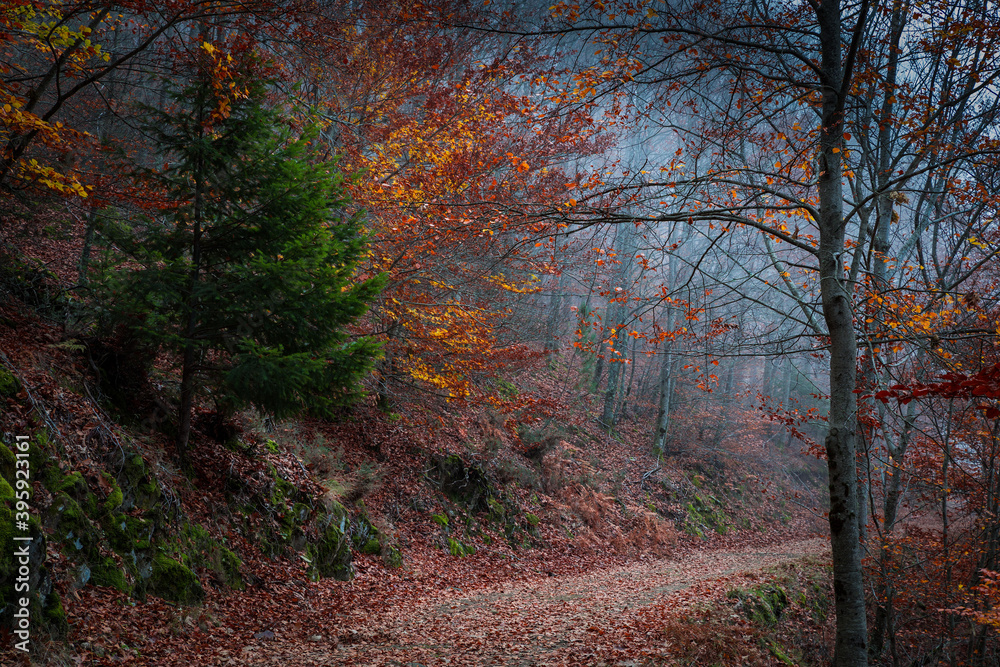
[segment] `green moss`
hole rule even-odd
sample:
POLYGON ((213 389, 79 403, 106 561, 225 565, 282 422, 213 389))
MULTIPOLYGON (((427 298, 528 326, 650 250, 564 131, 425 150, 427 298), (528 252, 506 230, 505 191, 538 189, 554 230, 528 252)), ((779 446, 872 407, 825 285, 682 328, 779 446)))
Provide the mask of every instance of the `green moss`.
POLYGON ((400 568, 403 564, 403 558, 400 549, 395 545, 390 545, 383 550, 383 560, 388 567, 395 568, 400 568))
POLYGON ((382 550, 382 537, 379 531, 370 521, 366 515, 362 514, 356 520, 352 522, 351 531, 352 540, 356 548, 367 554, 380 554, 382 550))
POLYGON ((14 490, 8 482, 4 478, 0 477, 0 502, 8 501, 12 501, 16 498, 14 490))
POLYGON ((475 547, 471 545, 466 545, 456 539, 448 537, 448 546, 449 552, 452 556, 461 557, 477 553, 475 547))
POLYGON ((71 471, 64 474, 56 466, 52 466, 47 470, 44 482, 47 488, 54 494, 65 493, 77 499, 88 494, 88 486, 82 475, 79 471, 71 471))
POLYGON ((98 539, 95 530, 88 518, 86 513, 76 501, 65 493, 60 493, 49 508, 55 528, 55 536, 70 555, 78 554, 87 560, 95 552, 98 539))
POLYGON ((218 581, 228 588, 242 589, 244 585, 240 571, 242 562, 237 555, 216 539, 201 525, 185 522, 180 529, 180 545, 175 550, 172 555, 187 567, 212 571, 218 581))
POLYGON ((539 517, 531 513, 525 513, 525 517, 528 523, 533 527, 537 527, 540 521, 539 517))
POLYGON ((351 542, 347 535, 348 525, 347 514, 341 506, 335 504, 331 512, 317 519, 317 525, 321 532, 318 540, 307 547, 306 556, 310 563, 313 577, 332 577, 339 580, 347 581, 353 577, 354 571, 352 563, 351 542))
POLYGON ((276 442, 272 439, 268 439, 265 444, 265 448, 269 453, 276 454, 279 452, 279 448, 276 442))
POLYGON ((244 583, 240 571, 242 562, 236 554, 227 548, 221 546, 215 556, 216 565, 212 568, 222 579, 225 585, 233 589, 240 590, 244 590, 244 583))
POLYGON ((271 470, 274 482, 271 497, 272 503, 276 505, 282 504, 286 500, 293 499, 297 496, 298 491, 294 485, 281 477, 273 466, 269 466, 271 470))
POLYGON ((205 592, 194 573, 176 560, 163 554, 158 554, 153 560, 151 574, 147 583, 148 592, 169 601, 185 604, 193 604, 199 602, 204 598, 205 592))
POLYGON ((0 475, 9 482, 15 481, 16 458, 13 452, 5 444, 0 444, 0 475))
POLYGON ((760 625, 775 625, 788 603, 787 592, 780 586, 773 584, 768 584, 749 589, 735 589, 727 592, 727 598, 739 600, 738 606, 749 620, 760 625))
POLYGON ((20 381, 10 371, 5 368, 0 368, 0 397, 7 398, 13 398, 21 389, 20 381))
POLYGON ((708 494, 696 494, 691 502, 687 503, 685 507, 686 511, 683 527, 686 532, 701 537, 705 537, 705 533, 710 529, 720 534, 726 534, 730 528, 727 518, 721 509, 721 504, 716 497, 708 494))
POLYGON ((490 498, 487 502, 488 512, 488 517, 490 521, 504 522, 506 516, 506 509, 504 505, 494 498, 490 498))
MULTIPOLYGON (((13 545, 14 511, 5 504, 0 503, 0 544, 7 545, 13 545)), ((6 547, 0 550, 0 581, 5 581, 13 570, 13 550, 6 547)), ((0 586, 0 595, 7 593, 9 586, 0 586)))
POLYGON ((91 566, 91 576, 90 583, 97 586, 105 586, 114 588, 128 595, 131 593, 131 587, 128 583, 124 574, 115 561, 111 557, 106 557, 101 559, 96 563, 91 566))
POLYGON ((298 526, 302 526, 306 524, 312 512, 312 508, 308 505, 303 503, 294 503, 290 511, 286 513, 286 519, 293 525, 298 526))
POLYGON ((65 637, 69 628, 65 611, 58 593, 53 590, 47 595, 42 611, 46 627, 51 636, 56 639, 61 639, 65 637))
POLYGON ((778 642, 771 640, 767 640, 763 642, 770 653, 782 664, 787 665, 790 667, 795 667, 798 663, 788 656, 785 649, 778 642))
POLYGON ((448 524, 448 517, 443 514, 433 514, 431 517, 432 522, 436 523, 443 528, 447 528, 448 524))
POLYGON ((111 485, 111 490, 108 495, 103 504, 104 509, 109 512, 116 510, 123 504, 124 500, 123 492, 115 480, 113 476, 105 472, 101 474, 107 482, 111 485))
POLYGON ((101 526, 106 537, 111 547, 118 552, 128 551, 132 544, 132 540, 127 528, 128 528, 127 519, 125 515, 118 513, 106 515, 101 522, 101 526))
POLYGON ((131 454, 124 457, 117 480, 123 493, 122 508, 126 510, 136 507, 147 510, 156 506, 160 500, 160 492, 157 484, 140 454, 131 454))
POLYGON ((124 555, 136 550, 150 549, 153 531, 153 523, 143 518, 130 516, 117 512, 112 514, 105 514, 101 521, 101 527, 109 543, 114 550, 124 555))
POLYGON ((448 538, 448 545, 449 551, 452 556, 461 557, 465 555, 464 545, 459 541, 452 538, 448 538))

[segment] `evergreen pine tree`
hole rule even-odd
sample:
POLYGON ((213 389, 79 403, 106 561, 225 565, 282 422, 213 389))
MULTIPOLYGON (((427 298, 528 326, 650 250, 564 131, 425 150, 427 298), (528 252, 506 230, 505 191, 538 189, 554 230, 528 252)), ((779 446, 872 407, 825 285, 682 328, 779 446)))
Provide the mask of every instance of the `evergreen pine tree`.
POLYGON ((295 140, 278 114, 262 105, 263 86, 251 86, 248 97, 228 101, 228 113, 220 114, 216 88, 203 81, 173 95, 177 110, 152 112, 149 126, 167 166, 155 174, 172 204, 133 239, 131 256, 140 268, 118 268, 111 281, 117 294, 113 311, 135 324, 145 338, 178 358, 181 376, 177 444, 179 455, 184 457, 190 435, 193 404, 198 391, 205 391, 226 411, 249 405, 276 416, 289 416, 305 409, 323 414, 357 399, 361 392, 360 381, 371 368, 379 345, 369 338, 351 338, 344 328, 363 314, 382 286, 382 278, 355 281, 356 266, 367 247, 359 216, 346 213, 349 202, 336 164, 317 162, 310 132, 295 140))

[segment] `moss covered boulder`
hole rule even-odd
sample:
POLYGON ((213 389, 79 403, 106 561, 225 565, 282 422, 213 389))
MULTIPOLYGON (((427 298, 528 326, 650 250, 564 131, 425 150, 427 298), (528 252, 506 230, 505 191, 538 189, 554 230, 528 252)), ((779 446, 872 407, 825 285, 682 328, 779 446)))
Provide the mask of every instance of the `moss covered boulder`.
POLYGON ((6 368, 0 367, 0 398, 13 398, 21 389, 20 381, 6 368))
POLYGON ((447 542, 449 553, 453 556, 461 558, 466 556, 476 554, 476 548, 472 545, 467 545, 456 539, 449 537, 447 542))
POLYGON ((196 575, 188 568, 176 560, 163 554, 158 554, 152 561, 151 573, 146 585, 147 592, 167 600, 183 604, 195 604, 204 599, 205 593, 196 575))
POLYGON ((90 583, 97 586, 106 586, 114 588, 127 595, 132 592, 132 588, 129 584, 122 569, 118 565, 113 558, 105 557, 100 559, 90 567, 91 574, 90 583))
POLYGON ((45 565, 46 541, 39 521, 34 516, 28 521, 28 531, 17 529, 15 522, 15 512, 8 501, 0 501, 0 542, 9 547, 0 549, 0 629, 13 630, 13 615, 15 611, 15 602, 24 596, 15 590, 18 585, 27 584, 30 617, 46 619, 39 629, 57 639, 65 634, 65 618, 50 625, 45 612, 53 607, 58 597, 52 589, 51 577, 45 565), (29 539, 14 541, 15 536, 29 539))
POLYGON ((338 580, 347 581, 354 577, 351 546, 352 542, 348 534, 349 523, 347 514, 343 507, 335 506, 332 510, 316 519, 320 537, 306 548, 306 555, 311 564, 313 575, 319 577, 332 577, 338 580))
POLYGON ((132 506, 144 509, 150 509, 160 502, 161 496, 158 485, 141 456, 137 454, 129 457, 124 466, 119 480, 124 496, 122 507, 129 510, 132 506))
POLYGON ((12 450, 3 444, 0 444, 0 477, 12 483, 15 480, 16 458, 12 450))
POLYGON ((244 585, 240 570, 242 562, 237 555, 209 533, 203 526, 185 522, 180 529, 181 547, 180 551, 174 554, 178 559, 188 567, 209 570, 216 585, 234 589, 243 589, 244 585))
POLYGON ((737 600, 737 608, 751 621, 759 625, 775 625, 788 604, 787 593, 782 587, 774 584, 767 584, 749 589, 735 589, 727 593, 727 598, 737 600))
POLYGON ((98 534, 81 505, 75 500, 65 493, 59 493, 55 498, 49 509, 49 517, 48 524, 54 527, 56 540, 64 545, 66 552, 71 556, 78 556, 83 560, 91 560, 96 553, 99 542, 98 534))

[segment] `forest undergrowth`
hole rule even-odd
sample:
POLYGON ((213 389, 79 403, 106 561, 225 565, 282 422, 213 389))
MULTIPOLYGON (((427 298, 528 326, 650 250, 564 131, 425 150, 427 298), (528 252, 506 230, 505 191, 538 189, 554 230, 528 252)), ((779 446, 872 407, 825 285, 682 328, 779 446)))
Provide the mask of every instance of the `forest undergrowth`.
MULTIPOLYGON (((333 420, 305 419, 274 422, 247 411, 222 424, 205 405, 197 411, 188 468, 177 465, 167 424, 156 421, 167 380, 155 369, 146 377, 131 377, 127 365, 108 367, 109 351, 39 317, 20 299, 0 305, 0 346, 4 371, 18 387, 4 396, 3 433, 31 435, 35 478, 32 506, 48 539, 43 568, 63 609, 29 657, 5 649, 4 664, 390 664, 419 655, 419 664, 544 664, 700 663, 715 652, 718 664, 780 664, 789 638, 768 639, 776 621, 740 614, 753 603, 728 594, 774 580, 791 591, 811 591, 814 606, 827 596, 822 541, 800 541, 823 530, 814 513, 815 491, 779 469, 811 470, 809 461, 777 447, 751 456, 699 437, 693 422, 677 432, 691 437, 660 458, 651 454, 645 422, 624 420, 611 431, 593 419, 597 398, 565 401, 568 357, 561 366, 526 367, 512 379, 510 393, 530 397, 510 412, 442 401, 415 392, 386 412, 369 401, 333 420), (101 387, 100 371, 111 372, 129 395, 117 397, 101 387), (190 582, 184 590, 161 583, 158 567, 168 575, 190 582), (67 505, 81 508, 82 520, 70 526, 67 505), (567 614, 571 600, 587 614, 567 614)), ((789 626, 801 631, 806 600, 787 602, 789 626)))

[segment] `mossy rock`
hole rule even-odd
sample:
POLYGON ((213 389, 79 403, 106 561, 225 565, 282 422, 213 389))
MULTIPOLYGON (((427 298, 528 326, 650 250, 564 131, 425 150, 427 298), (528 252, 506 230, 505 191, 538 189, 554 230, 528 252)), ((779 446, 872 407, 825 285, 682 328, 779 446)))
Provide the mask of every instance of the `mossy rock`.
POLYGON ((378 530, 370 521, 366 516, 360 516, 352 522, 351 529, 351 535, 355 548, 367 554, 380 554, 382 550, 381 540, 381 536, 378 530))
POLYGON ((16 457, 12 450, 4 444, 0 444, 0 477, 11 483, 15 481, 16 461, 16 457))
POLYGON ((2 477, 0 477, 0 502, 7 502, 14 501, 16 497, 13 487, 2 477))
POLYGON ((195 604, 204 599, 205 593, 196 575, 188 568, 176 560, 163 554, 158 554, 153 560, 151 573, 147 583, 147 592, 167 600, 183 604, 195 604))
POLYGON ((196 524, 186 523, 181 526, 182 549, 180 553, 175 554, 185 565, 195 568, 202 568, 210 570, 219 584, 229 588, 242 590, 244 585, 240 570, 242 562, 237 555, 212 536, 204 527, 196 524))
POLYGON ((762 646, 766 648, 780 663, 789 667, 796 667, 799 663, 791 658, 788 654, 788 651, 782 645, 775 641, 768 639, 767 640, 761 639, 760 641, 762 646))
POLYGON ((232 551, 225 547, 219 546, 218 550, 213 555, 213 564, 212 569, 221 580, 225 586, 232 589, 239 590, 243 590, 245 586, 240 570, 243 561, 232 551))
POLYGON ((191 568, 210 570, 219 585, 243 591, 243 578, 240 572, 243 562, 239 557, 210 534, 203 526, 185 522, 180 529, 181 547, 174 555, 184 565, 191 568))
MULTIPOLYGON (((293 550, 298 551, 303 549, 307 541, 304 528, 312 512, 311 506, 297 502, 292 505, 291 509, 283 512, 280 516, 281 524, 280 531, 283 544, 289 545, 293 550)), ((280 505, 284 507, 286 501, 282 500, 280 505)))
POLYGON ((21 389, 21 385, 17 377, 7 369, 0 367, 0 398, 13 398, 21 389))
POLYGON ((435 456, 430 460, 441 491, 453 501, 463 505, 473 512, 488 510, 488 500, 497 495, 494 486, 482 468, 475 464, 468 464, 460 456, 454 455, 447 456, 435 456))
POLYGON ((431 516, 431 520, 442 528, 447 529, 449 522, 448 517, 444 514, 434 514, 431 516))
POLYGON ((728 598, 738 600, 738 606, 749 620, 760 625, 775 625, 788 604, 787 593, 782 587, 774 584, 767 584, 749 589, 735 589, 727 593, 728 598))
POLYGON ((273 466, 270 466, 274 482, 272 489, 271 498, 272 504, 277 505, 283 504, 285 500, 290 500, 294 501, 299 495, 298 489, 292 484, 281 477, 273 466))
POLYGON ((507 510, 503 503, 494 498, 490 498, 487 503, 488 509, 488 517, 489 521, 502 523, 506 521, 507 515, 507 510))
POLYGON ((122 491, 116 480, 109 473, 103 472, 102 476, 111 486, 111 490, 102 505, 105 511, 112 512, 120 508, 124 501, 124 496, 122 491))
POLYGON ((97 499, 90 491, 87 483, 80 471, 70 471, 65 473, 54 464, 47 467, 43 474, 43 482, 46 488, 55 496, 65 494, 78 502, 89 516, 95 516, 97 512, 97 499))
POLYGON ((389 545, 383 550, 382 555, 384 563, 391 568, 401 568, 403 564, 403 559, 401 550, 395 545, 389 545))
POLYGON ((64 473, 56 466, 52 466, 47 470, 44 482, 46 487, 54 495, 61 493, 65 493, 76 499, 88 493, 88 486, 82 475, 79 471, 71 471, 64 473))
POLYGON ((152 544, 154 527, 153 523, 143 518, 126 515, 119 512, 111 514, 105 514, 101 521, 101 527, 111 547, 117 552, 123 554, 128 554, 136 550, 142 551, 150 548, 152 544))
POLYGON ((99 542, 98 535, 82 507, 72 498, 65 493, 60 493, 54 500, 49 509, 51 523, 54 527, 56 537, 69 555, 80 555, 85 560, 91 560, 99 542))
POLYGON ((720 534, 726 534, 730 528, 727 518, 720 508, 721 504, 718 499, 711 495, 695 494, 694 499, 685 505, 686 513, 683 526, 685 532, 704 538, 707 531, 712 530, 720 534))
POLYGON ((51 590, 48 594, 42 607, 42 613, 46 629, 52 639, 61 640, 65 638, 69 630, 66 614, 59 595, 55 590, 51 590))
POLYGON ((448 549, 450 554, 459 558, 475 554, 476 550, 474 546, 465 544, 453 538, 448 537, 448 549))
POLYGON ((311 564, 312 573, 317 577, 332 577, 338 580, 347 581, 353 578, 354 570, 352 561, 351 540, 348 535, 348 523, 346 511, 341 507, 335 507, 334 510, 318 519, 317 526, 320 531, 319 539, 307 547, 306 555, 311 564))
POLYGON ((97 586, 105 586, 114 588, 127 595, 131 593, 132 587, 129 585, 125 575, 113 558, 106 557, 99 560, 90 567, 91 572, 90 583, 97 586))
POLYGON ((121 508, 128 511, 134 507, 146 510, 154 508, 161 501, 161 494, 155 479, 146 465, 141 455, 124 453, 118 461, 112 461, 112 467, 119 470, 116 480, 123 494, 121 508))

